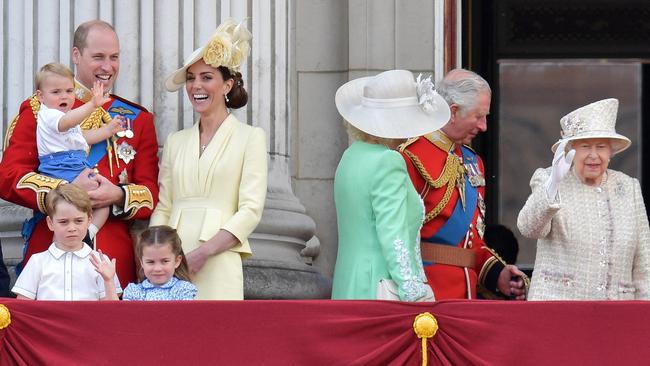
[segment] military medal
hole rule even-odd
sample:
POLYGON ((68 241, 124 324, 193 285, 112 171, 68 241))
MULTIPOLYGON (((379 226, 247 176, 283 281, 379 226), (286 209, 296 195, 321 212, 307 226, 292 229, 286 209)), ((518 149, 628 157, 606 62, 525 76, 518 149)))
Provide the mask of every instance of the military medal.
POLYGON ((474 187, 483 186, 485 185, 485 181, 484 177, 480 171, 477 164, 468 157, 468 163, 465 164, 465 167, 468 173, 468 177, 471 185, 474 187))
POLYGON ((117 156, 121 159, 127 164, 133 159, 136 153, 135 149, 125 141, 123 141, 118 147, 117 156))
POLYGON ((117 136, 120 137, 125 137, 128 139, 133 138, 134 134, 132 130, 131 129, 131 122, 130 118, 125 118, 126 123, 125 127, 123 123, 123 130, 117 132, 117 136))
POLYGON ((486 209, 485 201, 484 200, 481 194, 479 192, 477 201, 477 205, 479 209, 479 213, 476 224, 476 228, 478 233, 481 238, 483 238, 486 226, 483 218, 485 217, 486 209))
POLYGON ((132 130, 131 123, 131 119, 129 118, 127 118, 127 129, 125 133, 125 137, 128 139, 130 139, 134 137, 134 134, 132 130))
POLYGON ((478 195, 478 205, 479 211, 482 217, 485 217, 486 209, 485 201, 484 200, 480 193, 478 195))
POLYGON ((477 219, 476 224, 476 229, 478 233, 480 238, 483 239, 486 225, 482 217, 480 215, 477 219))

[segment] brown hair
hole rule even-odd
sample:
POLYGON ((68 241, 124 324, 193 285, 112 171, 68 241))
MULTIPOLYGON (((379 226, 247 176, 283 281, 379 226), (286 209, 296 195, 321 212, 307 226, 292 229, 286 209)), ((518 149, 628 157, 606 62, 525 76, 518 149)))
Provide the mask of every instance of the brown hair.
MULTIPOLYGON (((176 256, 181 255, 181 263, 175 270, 174 276, 182 280, 190 281, 189 269, 187 263, 182 247, 181 240, 176 231, 176 230, 166 225, 161 225, 159 226, 153 226, 148 228, 141 233, 135 248, 137 258, 141 261, 142 259, 144 247, 153 246, 163 246, 167 245, 171 246, 173 254, 176 256)), ((144 275, 141 267, 139 275, 140 279, 144 279, 144 275)))
POLYGON ((86 213, 89 217, 92 213, 92 206, 91 201, 87 193, 82 189, 72 184, 62 184, 49 192, 46 197, 46 208, 47 214, 51 217, 56 211, 57 205, 62 201, 66 202, 76 207, 80 211, 86 213))
POLYGON ((47 74, 49 73, 57 75, 68 78, 72 81, 74 86, 74 74, 70 68, 60 63, 56 62, 52 62, 45 65, 41 67, 39 71, 36 75, 35 80, 36 89, 40 89, 42 84, 48 75, 47 74))
POLYGON ((242 107, 246 105, 248 100, 248 95, 243 85, 242 73, 238 72, 232 73, 227 67, 223 66, 219 66, 217 69, 219 70, 222 76, 224 81, 231 79, 235 80, 230 91, 227 95, 228 99, 229 100, 225 102, 227 107, 233 109, 237 109, 242 107))
POLYGON ((116 33, 112 25, 104 21, 100 20, 93 20, 82 23, 78 26, 74 33, 73 40, 73 47, 77 48, 81 54, 88 44, 86 42, 88 34, 92 28, 96 27, 100 27, 113 32, 116 33))

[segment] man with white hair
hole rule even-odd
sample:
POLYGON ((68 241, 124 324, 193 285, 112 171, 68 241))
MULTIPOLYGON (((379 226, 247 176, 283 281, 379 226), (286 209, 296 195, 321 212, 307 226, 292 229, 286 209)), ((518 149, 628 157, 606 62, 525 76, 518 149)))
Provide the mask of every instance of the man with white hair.
POLYGON ((421 252, 427 278, 438 300, 453 298, 475 299, 477 286, 512 298, 525 299, 525 283, 528 279, 516 266, 507 264, 485 245, 483 238, 485 227, 485 187, 484 168, 481 158, 468 146, 476 135, 487 130, 486 118, 490 110, 491 90, 488 83, 476 73, 462 69, 451 70, 438 84, 436 90, 448 103, 451 113, 448 123, 438 131, 409 140, 400 147, 413 183, 425 204, 425 217, 421 231, 421 252))

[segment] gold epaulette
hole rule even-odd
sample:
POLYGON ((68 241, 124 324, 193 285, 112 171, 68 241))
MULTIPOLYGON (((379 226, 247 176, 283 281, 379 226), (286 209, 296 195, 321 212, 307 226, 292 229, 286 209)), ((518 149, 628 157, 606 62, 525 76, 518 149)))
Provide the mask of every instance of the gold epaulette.
POLYGON ((430 142, 442 150, 446 152, 450 152, 454 147, 454 142, 445 134, 443 132, 438 130, 424 136, 430 142))
POLYGON ((40 211, 46 213, 45 201, 45 197, 51 190, 57 188, 60 184, 68 182, 62 179, 53 178, 33 172, 30 172, 22 177, 18 182, 16 186, 17 189, 30 189, 36 192, 37 196, 37 205, 40 211))
MULTIPOLYGON (((4 138, 3 151, 8 147, 10 139, 17 124, 19 117, 18 113, 12 120, 8 128, 4 138)), ((40 102, 35 94, 29 97, 29 103, 33 113, 35 121, 37 120, 38 113, 40 109, 40 102)))
POLYGON ((102 124, 107 123, 111 121, 111 117, 108 112, 107 112, 101 107, 97 107, 92 113, 81 122, 80 126, 82 130, 90 130, 100 128, 102 124))
POLYGON ((128 215, 126 215, 125 219, 130 219, 136 214, 138 210, 145 207, 153 210, 153 197, 149 188, 143 185, 128 184, 123 186, 125 190, 126 197, 125 198, 125 205, 124 212, 128 215))
POLYGON ((34 117, 34 118, 37 122, 38 119, 38 115, 40 108, 41 103, 37 96, 35 94, 31 96, 30 95, 29 101, 34 117))
POLYGON ((415 142, 420 138, 418 137, 413 137, 411 138, 410 138, 405 142, 399 145, 398 147, 398 151, 402 152, 410 145, 415 142))

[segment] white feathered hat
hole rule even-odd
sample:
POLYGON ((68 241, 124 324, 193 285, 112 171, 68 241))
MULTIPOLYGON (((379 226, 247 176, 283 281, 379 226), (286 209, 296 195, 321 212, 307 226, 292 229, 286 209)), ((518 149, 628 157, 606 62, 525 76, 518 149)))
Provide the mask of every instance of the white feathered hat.
POLYGON ((364 77, 347 82, 337 90, 335 97, 336 107, 343 118, 356 128, 371 135, 383 138, 407 138, 420 136, 438 130, 447 123, 450 117, 450 110, 444 99, 435 92, 433 84, 429 78, 422 79, 420 74, 416 82, 412 73, 406 70, 389 70, 372 77, 364 77))

